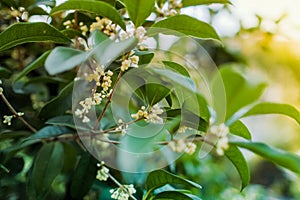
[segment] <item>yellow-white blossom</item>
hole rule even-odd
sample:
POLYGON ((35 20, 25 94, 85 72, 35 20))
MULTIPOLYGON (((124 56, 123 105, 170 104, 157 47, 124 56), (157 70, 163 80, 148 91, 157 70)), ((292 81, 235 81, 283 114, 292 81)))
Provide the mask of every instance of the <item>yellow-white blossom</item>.
POLYGON ((11 124, 12 119, 16 116, 12 115, 8 115, 10 116, 4 115, 3 118, 4 118, 3 123, 8 125, 9 127, 11 124))
POLYGON ((110 192, 112 194, 111 197, 112 199, 121 200, 128 200, 130 196, 131 195, 137 192, 136 191, 136 190, 132 184, 128 185, 124 185, 121 187, 115 189, 111 189, 110 192), (127 191, 124 191, 125 190, 127 191))
POLYGON ((168 145, 172 151, 176 152, 177 153, 182 153, 184 152, 191 155, 195 152, 197 145, 192 142, 185 142, 184 139, 180 139, 178 140, 174 140, 168 143, 168 145))
POLYGON ((97 171, 97 175, 96 178, 101 181, 107 181, 107 180, 109 177, 109 170, 108 168, 104 166, 104 162, 102 162, 100 166, 101 168, 97 171))
POLYGON ((226 125, 222 123, 223 124, 215 125, 211 126, 209 130, 209 134, 213 134, 213 135, 217 136, 218 140, 216 144, 216 150, 217 154, 221 156, 224 155, 224 151, 229 148, 228 139, 229 128, 226 125))

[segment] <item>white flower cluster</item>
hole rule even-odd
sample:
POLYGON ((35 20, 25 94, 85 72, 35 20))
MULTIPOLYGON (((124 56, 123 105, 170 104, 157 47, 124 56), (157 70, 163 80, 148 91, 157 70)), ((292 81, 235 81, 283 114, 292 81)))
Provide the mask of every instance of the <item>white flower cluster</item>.
POLYGON ((97 165, 101 167, 97 172, 96 180, 97 179, 101 181, 107 181, 107 180, 109 177, 109 170, 106 166, 105 168, 104 162, 100 162, 102 163, 97 165))
POLYGON ((180 14, 180 8, 182 8, 182 4, 181 0, 169 0, 167 3, 167 5, 163 4, 155 10, 162 16, 165 17, 169 16, 173 16, 177 14, 180 14))
POLYGON ((136 191, 136 190, 132 184, 128 185, 123 185, 123 187, 120 187, 116 189, 111 189, 110 192, 112 194, 111 197, 112 199, 121 200, 128 200, 130 196, 131 195, 137 192, 136 191), (125 190, 127 191, 124 191, 125 190))
POLYGON ((98 66, 92 73, 88 75, 86 73, 86 78, 88 82, 96 81, 96 86, 103 88, 100 92, 96 92, 96 90, 93 91, 93 95, 90 97, 88 97, 78 103, 82 106, 82 109, 76 109, 75 114, 77 117, 82 118, 82 123, 86 123, 90 122, 90 119, 85 115, 88 113, 92 106, 101 104, 102 100, 107 97, 111 96, 112 89, 108 89, 111 87, 112 83, 111 76, 114 74, 109 69, 106 73, 104 70, 104 66, 98 66))
MULTIPOLYGON (((3 93, 3 89, 4 88, 0 87, 0 95, 4 94, 3 93)), ((0 84, 1 86, 2 82, 0 79, 0 84)))
POLYGON ((24 7, 20 7, 17 9, 13 9, 15 8, 11 7, 10 15, 13 17, 15 17, 18 22, 23 21, 21 22, 28 21, 29 15, 27 11, 26 11, 24 7))
POLYGON ((10 116, 4 115, 3 118, 4 118, 3 123, 8 125, 9 127, 11 124, 11 122, 13 118, 15 118, 23 116, 25 114, 22 112, 18 112, 17 115, 8 115, 10 116))
POLYGON ((112 21, 107 18, 103 18, 101 19, 98 17, 96 17, 96 22, 93 22, 90 26, 90 32, 92 32, 97 29, 101 31, 105 34, 109 36, 114 36, 116 33, 116 24, 113 24, 112 21))
POLYGON ((133 37, 137 38, 139 42, 138 45, 139 50, 144 50, 148 48, 142 43, 142 42, 147 39, 146 33, 146 29, 142 26, 135 28, 132 22, 128 22, 126 31, 122 30, 120 31, 119 35, 119 39, 122 40, 124 40, 133 37))
POLYGON ((123 72, 127 70, 128 70, 129 67, 133 67, 137 68, 138 67, 139 57, 135 55, 132 54, 135 52, 131 51, 129 54, 129 58, 128 59, 124 59, 122 62, 121 67, 121 71, 123 71, 123 72))
POLYGON ((119 132, 121 132, 122 135, 126 134, 128 129, 128 124, 122 121, 124 120, 120 119, 118 121, 118 126, 115 130, 119 132))
POLYGON ((163 113, 163 109, 157 104, 154 105, 147 110, 145 106, 142 106, 140 110, 138 110, 138 112, 134 114, 131 114, 131 117, 135 119, 139 119, 144 118, 145 121, 157 124, 161 124, 163 123, 163 119, 158 115, 161 115, 163 113))
POLYGON ((224 150, 228 149, 229 147, 228 141, 228 137, 227 136, 229 132, 229 129, 225 124, 221 123, 223 124, 211 126, 209 130, 209 133, 216 135, 218 138, 218 140, 216 146, 216 151, 218 155, 223 156, 224 154, 224 150))
POLYGON ((197 147, 195 143, 191 142, 186 142, 182 139, 178 139, 180 140, 174 140, 170 142, 169 142, 168 146, 172 149, 171 150, 177 153, 181 153, 184 152, 190 155, 191 155, 195 152, 197 147))
MULTIPOLYGON (((66 29, 75 28, 77 27, 75 19, 71 19, 73 20, 68 20, 63 23, 63 25, 64 25, 66 29)), ((79 24, 78 28, 81 30, 82 34, 82 35, 86 36, 86 35, 89 30, 87 26, 87 24, 86 26, 83 22, 79 22, 79 24)))

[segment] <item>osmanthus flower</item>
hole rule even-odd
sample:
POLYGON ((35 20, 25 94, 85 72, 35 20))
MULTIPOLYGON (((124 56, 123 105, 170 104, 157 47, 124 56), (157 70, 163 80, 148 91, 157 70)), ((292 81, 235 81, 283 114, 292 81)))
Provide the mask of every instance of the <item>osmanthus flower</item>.
POLYGON ((183 140, 185 139, 180 139, 178 140, 174 140, 168 143, 168 145, 171 149, 173 151, 177 153, 182 153, 184 152, 191 155, 195 152, 197 147, 195 143, 191 142, 187 142, 183 140))
POLYGON ((122 121, 124 120, 120 119, 118 121, 118 127, 114 130, 119 131, 120 131, 122 135, 126 134, 128 129, 128 124, 122 121))
POLYGON ((8 125, 9 127, 11 124, 11 122, 13 118, 15 118, 23 116, 25 114, 22 112, 18 112, 17 115, 4 115, 3 118, 4 118, 3 123, 8 125))
POLYGON ((121 200, 128 200, 130 196, 131 195, 135 193, 136 193, 136 189, 134 188, 133 184, 129 184, 131 185, 121 185, 123 186, 115 189, 111 189, 110 192, 112 194, 111 197, 112 199, 121 200))
POLYGON ((212 134, 218 137, 218 140, 216 144, 216 151, 218 155, 223 156, 224 154, 224 150, 228 149, 229 148, 228 139, 229 128, 224 124, 222 123, 223 124, 215 125, 211 126, 208 132, 210 134, 212 134))
POLYGON ((180 14, 180 8, 182 8, 183 4, 182 6, 182 1, 180 0, 169 0, 166 4, 162 4, 157 7, 156 10, 161 16, 165 17, 169 16, 173 16, 177 14, 180 14))
POLYGON ((125 71, 129 69, 129 67, 133 67, 137 68, 138 67, 139 57, 135 55, 132 54, 135 52, 131 51, 129 54, 129 57, 128 58, 123 60, 121 66, 121 71, 125 71))
POLYGON ((162 124, 163 122, 163 120, 161 116, 159 116, 163 113, 163 109, 157 104, 155 104, 148 109, 147 110, 145 106, 140 107, 142 108, 140 109, 139 109, 137 113, 131 115, 132 118, 137 119, 144 118, 145 121, 157 124, 162 124))
POLYGON ((105 164, 102 160, 101 164, 99 164, 97 165, 101 167, 100 168, 97 172, 96 180, 97 179, 100 181, 107 181, 107 180, 109 177, 109 169, 103 164, 105 164))
POLYGON ((109 36, 114 36, 116 33, 116 29, 117 25, 112 23, 112 21, 107 18, 103 18, 101 20, 100 17, 97 17, 95 18, 96 22, 93 22, 90 26, 90 32, 92 32, 98 29, 99 30, 101 31, 105 34, 109 36))

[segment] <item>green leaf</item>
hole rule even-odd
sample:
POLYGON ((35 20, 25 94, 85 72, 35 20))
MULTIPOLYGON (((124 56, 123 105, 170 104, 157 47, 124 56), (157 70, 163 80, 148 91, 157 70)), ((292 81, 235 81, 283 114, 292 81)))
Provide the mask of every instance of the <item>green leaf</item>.
POLYGON ((206 132, 208 128, 209 125, 208 122, 199 116, 188 110, 184 109, 182 111, 182 125, 192 128, 196 130, 206 132))
POLYGON ((45 105, 40 112, 39 115, 41 118, 46 119, 60 115, 66 114, 65 113, 65 111, 71 108, 72 104, 72 99, 73 85, 74 83, 72 82, 69 84, 64 88, 63 88, 59 94, 45 105))
POLYGON ((37 199, 44 199, 51 188, 51 185, 54 180, 61 171, 61 170, 63 166, 63 159, 64 151, 63 146, 62 144, 58 142, 53 142, 55 143, 48 143, 44 144, 38 153, 34 162, 33 167, 32 177, 37 199))
POLYGON ((232 3, 228 0, 184 0, 182 1, 183 7, 194 6, 199 5, 210 4, 215 3, 226 4, 230 4, 232 3))
POLYGON ((154 9, 155 0, 125 0, 123 1, 126 6, 127 10, 129 14, 130 18, 135 25, 136 27, 140 26, 144 23, 146 19, 151 13, 155 8, 154 9))
POLYGON ((229 126, 230 133, 244 138, 250 140, 251 140, 251 134, 245 124, 239 120, 236 121, 229 126))
POLYGON ((50 53, 52 51, 49 51, 51 50, 47 51, 40 56, 40 57, 35 60, 29 65, 24 69, 23 69, 21 73, 20 73, 15 77, 14 82, 18 81, 20 79, 25 76, 30 72, 44 65, 44 63, 46 59, 50 53))
POLYGON ((39 130, 34 134, 24 140, 29 140, 46 139, 55 137, 68 133, 72 133, 72 132, 69 128, 60 126, 46 126, 39 130))
POLYGON ((145 85, 145 92, 144 97, 145 95, 150 106, 154 105, 160 101, 168 95, 170 94, 171 90, 167 87, 164 86, 160 84, 152 83, 150 83, 145 85))
POLYGON ((94 30, 88 40, 90 46, 94 47, 101 43, 102 42, 108 39, 109 39, 107 35, 106 35, 102 32, 98 30, 95 30, 95 32, 94 30))
POLYGON ((71 195, 72 197, 77 199, 81 199, 87 194, 96 178, 97 170, 97 160, 94 159, 90 154, 86 153, 87 154, 82 155, 77 165, 77 167, 73 175, 71 185, 71 195))
POLYGON ((49 74, 54 75, 71 69, 85 61, 87 59, 87 55, 86 53, 79 50, 67 47, 56 47, 50 54, 47 59, 45 63, 45 67, 49 74))
POLYGON ((220 69, 220 73, 223 80, 224 85, 226 93, 226 101, 227 105, 226 107, 227 111, 226 115, 226 119, 230 118, 236 112, 247 105, 251 104, 259 98, 264 90, 266 86, 264 83, 262 83, 252 82, 245 77, 239 72, 234 69, 230 66, 226 67, 224 67, 220 69))
POLYGON ((146 188, 148 191, 148 192, 165 185, 168 184, 178 184, 183 185, 187 187, 194 187, 199 189, 203 188, 200 185, 191 181, 180 177, 163 170, 157 170, 150 172, 150 173, 147 178, 146 183, 146 188))
POLYGON ((135 55, 139 56, 139 60, 138 65, 145 65, 151 62, 152 58, 154 57, 154 53, 147 51, 135 51, 135 55))
MULTIPOLYGON (((185 15, 174 15, 176 16, 169 17, 156 23, 152 25, 152 27, 161 28, 160 32, 166 34, 174 34, 175 32, 176 31, 181 33, 187 35, 197 38, 204 39, 210 39, 215 40, 219 42, 221 42, 220 38, 219 37, 213 27, 206 23, 192 17, 185 15), (170 29, 172 30, 167 30, 170 29)), ((158 29, 152 29, 150 28, 147 33, 148 34, 154 33, 158 29)))
POLYGON ((294 107, 290 105, 286 104, 272 103, 268 102, 264 102, 255 105, 244 114, 243 117, 251 116, 255 115, 268 114, 282 114, 290 117, 296 120, 299 125, 300 123, 300 112, 294 107))
POLYGON ((73 116, 71 115, 64 115, 62 116, 57 116, 53 118, 52 118, 45 122, 47 124, 58 126, 63 126, 68 127, 74 129, 76 129, 75 122, 74 124, 73 116))
POLYGON ((239 149, 234 145, 231 144, 227 150, 226 149, 225 154, 228 158, 233 164, 237 170, 240 176, 242 184, 241 186, 241 190, 242 190, 249 184, 250 178, 250 172, 246 161, 243 155, 239 149))
POLYGON ((13 73, 9 70, 3 67, 0 67, 0 78, 9 78, 11 75, 13 73))
POLYGON ((122 29, 126 30, 126 26, 121 16, 117 10, 114 7, 107 3, 99 1, 81 1, 75 0, 73 1, 67 1, 58 6, 53 8, 51 12, 51 15, 56 14, 56 13, 65 11, 74 10, 83 11, 92 13, 105 17, 109 18, 111 21, 119 25, 122 29))
POLYGON ((169 61, 162 61, 164 65, 177 72, 185 76, 190 77, 190 76, 187 70, 181 65, 177 63, 169 61))
POLYGON ((162 192, 154 196, 156 197, 152 198, 155 200, 168 200, 172 199, 181 200, 201 200, 200 198, 196 196, 191 194, 187 194, 177 191, 164 191, 166 192, 162 192))
POLYGON ((0 34, 0 51, 2 51, 13 47, 22 44, 32 42, 45 42, 64 43, 68 43, 71 41, 66 37, 58 30, 52 26, 46 23, 42 22, 36 22, 32 23, 28 22, 24 22, 22 23, 16 23, 10 26, 6 29, 0 34))
POLYGON ((251 142, 231 142, 231 144, 234 144, 238 146, 249 150, 263 157, 268 160, 272 161, 276 164, 295 172, 295 173, 300 174, 300 156, 293 154, 292 153, 271 147, 263 143, 251 142))

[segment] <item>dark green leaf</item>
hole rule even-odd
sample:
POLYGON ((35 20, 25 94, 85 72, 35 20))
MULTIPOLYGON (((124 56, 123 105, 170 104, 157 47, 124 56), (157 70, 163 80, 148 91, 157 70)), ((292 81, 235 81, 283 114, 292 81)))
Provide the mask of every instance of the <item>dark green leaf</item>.
POLYGON ((5 132, 1 132, 0 135, 0 140, 11 139, 15 139, 20 138, 22 137, 31 135, 33 133, 26 131, 3 131, 5 132))
POLYGON ((56 47, 50 54, 47 59, 45 63, 45 67, 49 74, 54 75, 71 69, 83 62, 87 59, 87 54, 84 52, 72 48, 66 47, 56 47))
POLYGON ((107 35, 106 35, 102 32, 98 30, 96 30, 93 32, 92 33, 88 41, 89 41, 89 45, 93 47, 95 47, 102 42, 103 42, 108 39, 109 39, 107 35))
POLYGON ((163 170, 157 170, 150 172, 150 173, 147 178, 146 183, 146 188, 149 192, 149 190, 153 190, 160 187, 165 185, 166 184, 178 184, 183 185, 189 187, 194 187, 200 189, 201 189, 201 186, 198 184, 186 179, 180 177, 163 170))
POLYGON ((226 4, 230 4, 232 3, 228 0, 182 0, 183 7, 193 6, 207 4, 217 3, 226 4))
POLYGON ((142 0, 125 0, 123 1, 126 6, 127 10, 129 14, 130 18, 135 25, 136 27, 140 26, 144 23, 146 19, 151 13, 155 8, 154 9, 155 0, 146 0, 148 1, 142 0))
POLYGON ((81 199, 87 194, 96 178, 97 170, 97 162, 90 154, 86 153, 87 154, 82 155, 77 165, 77 167, 74 173, 71 184, 71 195, 72 197, 77 199, 81 199))
POLYGON ((47 51, 44 53, 38 58, 29 65, 24 69, 23 69, 21 73, 20 73, 15 77, 14 82, 18 81, 20 79, 25 76, 30 72, 44 65, 44 63, 46 59, 50 53, 52 51, 47 51))
POLYGON ((170 89, 160 84, 152 83, 150 83, 145 85, 145 92, 144 97, 145 95, 149 104, 150 105, 154 105, 160 101, 168 95, 171 91, 170 89))
POLYGON ((234 145, 231 144, 227 150, 226 149, 225 154, 228 158, 233 164, 237 170, 240 176, 242 182, 241 189, 242 190, 249 184, 250 178, 250 172, 246 161, 243 155, 239 149, 234 145))
POLYGON ((54 180, 61 171, 63 164, 63 157, 64 153, 63 146, 61 143, 57 142, 53 143, 48 143, 43 145, 43 146, 38 153, 35 161, 34 162, 32 176, 33 181, 37 199, 44 199, 47 194, 50 190, 51 189, 51 185, 54 180))
POLYGON ((229 126, 230 133, 244 138, 250 140, 251 140, 251 134, 245 124, 243 123, 239 120, 236 121, 232 124, 229 126))
POLYGON ((22 23, 16 23, 10 26, 4 31, 0 34, 0 51, 2 51, 13 47, 24 43, 35 42, 46 42, 63 43, 67 43, 71 41, 66 37, 58 30, 52 26, 46 23, 42 22, 36 22, 32 23, 28 22, 24 22, 22 23))
POLYGON ((9 78, 12 73, 11 71, 3 67, 0 67, 0 78, 9 78))
POLYGON ((290 117, 294 119, 300 124, 300 112, 294 107, 290 105, 286 104, 272 103, 268 102, 264 102, 255 105, 242 116, 244 117, 256 115, 267 114, 282 114, 290 117))
POLYGON ((282 150, 271 147, 263 143, 251 142, 231 142, 231 144, 234 144, 240 147, 245 148, 271 161, 296 173, 300 174, 300 156, 282 150))
POLYGON ((46 126, 39 130, 34 134, 24 140, 29 140, 46 139, 55 137, 68 133, 72 133, 72 132, 69 128, 60 126, 46 126))
POLYGON ((154 53, 147 51, 137 51, 136 50, 135 55, 139 56, 139 60, 138 65, 145 65, 151 62, 152 58, 154 57, 154 53))
POLYGON ((114 7, 107 3, 99 1, 81 1, 75 0, 73 1, 69 1, 65 2, 58 6, 53 8, 51 12, 52 15, 57 13, 60 12, 66 11, 73 10, 83 11, 92 13, 105 17, 109 18, 111 21, 119 25, 122 29, 126 30, 126 26, 119 13, 114 7))
POLYGON ((62 116, 57 116, 48 120, 47 122, 46 120, 46 124, 48 124, 58 126, 63 126, 68 127, 74 129, 76 129, 74 122, 73 117, 72 115, 64 115, 62 116))
POLYGON ((85 36, 83 36, 81 31, 76 30, 72 29, 65 29, 60 32, 66 36, 66 37, 70 39, 74 39, 76 36, 80 37, 85 38, 85 36))
POLYGON ((64 88, 61 91, 58 95, 58 96, 54 98, 44 106, 40 112, 39 116, 42 118, 46 118, 46 119, 57 116, 65 114, 65 111, 71 108, 72 104, 72 98, 73 86, 73 82, 72 82, 69 84, 64 88))
POLYGON ((169 61, 162 61, 164 65, 165 65, 171 69, 185 76, 190 77, 190 76, 187 70, 181 65, 177 63, 169 61))
MULTIPOLYGON (((197 38, 204 39, 212 39, 221 42, 220 38, 219 37, 213 27, 212 27, 208 24, 192 17, 185 15, 174 15, 176 16, 169 17, 154 24, 153 25, 152 27, 161 28, 161 32, 165 34, 176 34, 175 30, 176 31, 181 33, 187 35, 197 38)), ((149 29, 147 34, 150 34, 154 32, 152 31, 158 31, 155 29, 149 29)))
POLYGON ((208 122, 199 116, 188 110, 184 109, 182 111, 182 125, 192 128, 196 130, 206 132, 208 128, 208 122))

